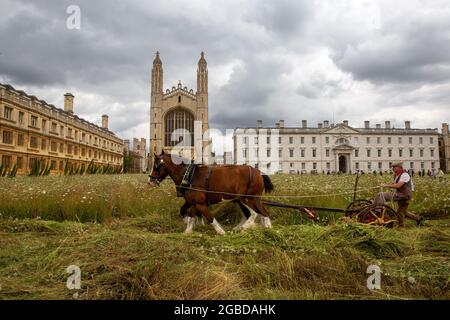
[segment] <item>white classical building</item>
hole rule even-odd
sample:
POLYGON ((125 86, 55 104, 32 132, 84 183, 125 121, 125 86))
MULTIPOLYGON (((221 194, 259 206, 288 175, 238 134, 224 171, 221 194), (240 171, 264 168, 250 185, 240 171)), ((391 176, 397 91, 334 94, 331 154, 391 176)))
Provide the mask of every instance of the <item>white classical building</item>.
POLYGON ((303 119, 301 127, 284 127, 284 120, 280 120, 274 127, 262 127, 262 121, 258 119, 256 127, 242 128, 236 128, 233 135, 234 151, 234 163, 252 165, 269 174, 278 172, 287 173, 316 173, 338 172, 349 173, 361 170, 365 172, 380 171, 387 171, 393 162, 402 161, 405 169, 424 170, 438 169, 440 165, 439 160, 438 129, 412 129, 410 121, 405 121, 405 128, 393 128, 388 120, 383 127, 379 124, 372 128, 369 121, 365 121, 363 128, 354 128, 349 126, 347 121, 337 124, 331 124, 327 121, 319 123, 317 127, 308 127, 307 121, 303 119))

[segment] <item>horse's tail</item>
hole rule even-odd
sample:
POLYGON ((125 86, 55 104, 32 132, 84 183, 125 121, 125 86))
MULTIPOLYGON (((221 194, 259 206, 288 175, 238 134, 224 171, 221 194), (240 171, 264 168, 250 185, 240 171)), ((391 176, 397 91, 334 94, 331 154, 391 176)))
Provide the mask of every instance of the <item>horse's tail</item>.
POLYGON ((269 193, 273 191, 274 189, 274 187, 271 181, 271 180, 268 175, 264 174, 262 174, 262 176, 264 183, 264 188, 265 192, 269 193))

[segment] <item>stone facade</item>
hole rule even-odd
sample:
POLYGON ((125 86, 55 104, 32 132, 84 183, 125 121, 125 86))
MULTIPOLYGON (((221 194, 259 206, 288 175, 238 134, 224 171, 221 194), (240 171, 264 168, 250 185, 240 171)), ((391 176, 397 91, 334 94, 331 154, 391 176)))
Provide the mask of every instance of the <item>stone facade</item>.
POLYGON ((208 118, 208 74, 207 63, 202 52, 198 63, 197 76, 197 92, 182 85, 181 81, 170 89, 163 90, 163 71, 162 62, 157 51, 153 64, 151 82, 150 127, 150 159, 155 154, 160 154, 163 150, 169 152, 174 149, 178 151, 186 151, 182 154, 190 158, 195 158, 200 162, 206 162, 211 142, 207 132, 209 127, 208 118), (194 145, 206 148, 204 154, 199 149, 195 149, 194 145))
POLYGON ((442 126, 442 133, 439 139, 440 161, 442 170, 446 172, 450 172, 450 138, 449 127, 448 123, 443 123, 442 126))
POLYGON ((303 120, 300 127, 285 128, 283 119, 273 127, 262 127, 262 121, 258 120, 256 127, 248 128, 236 128, 233 135, 234 149, 234 163, 239 164, 245 163, 255 166, 268 173, 313 173, 342 172, 349 173, 361 170, 365 172, 380 171, 387 171, 393 162, 402 161, 405 169, 424 170, 438 169, 440 165, 439 160, 439 134, 437 129, 412 129, 409 121, 405 121, 405 128, 392 128, 388 120, 383 127, 378 124, 372 128, 367 120, 363 128, 353 128, 349 126, 347 120, 340 124, 329 124, 328 120, 315 127, 307 127, 307 121, 303 120))
POLYGON ((49 164, 51 168, 50 174, 57 174, 63 172, 66 162, 86 167, 93 160, 97 165, 111 166, 115 167, 122 166, 123 156, 123 141, 108 129, 108 115, 102 115, 102 128, 83 119, 74 114, 74 96, 69 93, 65 94, 65 104, 63 110, 18 90, 14 89, 11 85, 0 84, 0 160, 2 164, 11 168, 16 164, 18 168, 18 174, 26 174, 32 167, 34 160, 40 159, 49 164))
POLYGON ((139 139, 137 138, 133 138, 133 152, 139 155, 140 162, 139 165, 139 172, 146 172, 148 168, 147 167, 147 154, 146 139, 144 138, 139 139))

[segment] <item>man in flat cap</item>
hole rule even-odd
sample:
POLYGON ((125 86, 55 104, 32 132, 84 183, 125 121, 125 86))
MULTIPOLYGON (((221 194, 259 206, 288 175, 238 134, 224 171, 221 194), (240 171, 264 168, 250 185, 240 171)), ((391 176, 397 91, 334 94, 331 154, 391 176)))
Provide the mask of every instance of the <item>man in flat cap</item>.
POLYGON ((382 185, 382 187, 394 189, 393 191, 385 192, 380 192, 375 198, 373 203, 378 206, 384 205, 388 201, 392 200, 398 202, 398 208, 397 212, 398 220, 399 227, 403 227, 405 217, 409 218, 416 221, 419 226, 423 218, 408 212, 409 203, 412 198, 412 193, 414 190, 414 186, 413 181, 407 171, 403 169, 403 164, 400 162, 396 162, 392 164, 392 169, 394 173, 394 179, 393 183, 389 184, 382 185))

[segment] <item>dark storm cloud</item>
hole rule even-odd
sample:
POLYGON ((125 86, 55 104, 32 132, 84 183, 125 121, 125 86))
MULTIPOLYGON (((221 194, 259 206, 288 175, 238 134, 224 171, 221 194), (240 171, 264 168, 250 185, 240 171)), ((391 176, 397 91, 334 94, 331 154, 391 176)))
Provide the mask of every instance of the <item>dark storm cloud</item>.
POLYGON ((439 117, 423 120, 424 125, 441 121, 442 116, 449 118, 441 108, 450 95, 449 39, 450 13, 444 2, 400 1, 398 9, 391 9, 388 1, 381 0, 368 7, 358 1, 341 4, 324 1, 236 1, 113 1, 63 0, 19 1, 3 0, 0 22, 0 80, 61 106, 63 92, 70 91, 75 94, 75 111, 89 120, 99 122, 101 113, 110 114, 110 128, 124 138, 131 138, 130 134, 148 137, 150 74, 155 51, 160 50, 164 71, 164 88, 170 88, 180 80, 190 88, 196 90, 196 69, 200 51, 205 51, 210 70, 210 125, 220 129, 253 126, 258 118, 269 124, 283 118, 297 125, 302 117, 315 122, 335 111, 336 116, 363 123, 362 117, 377 117, 379 111, 393 106, 422 108, 423 104, 440 112, 439 117), (67 7, 74 4, 81 7, 81 30, 66 29, 67 7), (382 17, 377 27, 367 27, 366 22, 376 18, 378 11, 382 17), (214 70, 229 70, 219 74, 213 74, 214 70), (410 8, 407 15, 401 13, 405 8, 410 8), (425 85, 432 86, 425 91, 421 87, 425 85))
POLYGON ((374 31, 364 40, 352 46, 348 46, 342 57, 335 58, 336 64, 344 70, 352 73, 356 79, 373 81, 380 84, 388 82, 399 83, 417 82, 422 83, 449 81, 450 77, 450 15, 447 9, 447 14, 425 14, 390 23, 379 30, 374 31))

